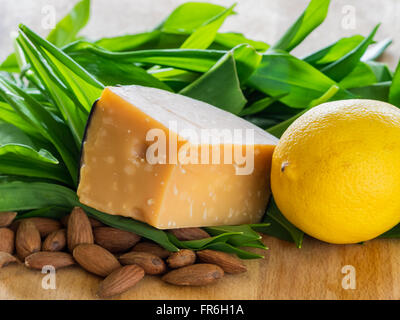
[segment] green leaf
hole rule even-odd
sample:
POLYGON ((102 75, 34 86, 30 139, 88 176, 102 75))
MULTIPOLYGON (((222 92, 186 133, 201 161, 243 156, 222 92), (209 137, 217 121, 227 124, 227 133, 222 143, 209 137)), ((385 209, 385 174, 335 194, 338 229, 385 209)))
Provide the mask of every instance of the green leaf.
POLYGON ((16 127, 10 124, 0 122, 0 174, 17 175, 32 177, 52 179, 67 184, 71 184, 71 180, 69 177, 68 172, 50 152, 44 149, 40 149, 36 147, 28 136, 16 127))
POLYGON ((364 39, 364 37, 360 35, 354 35, 354 36, 342 38, 336 42, 318 51, 304 58, 303 60, 313 65, 323 65, 331 63, 336 61, 340 59, 347 54, 356 48, 364 39))
MULTIPOLYGON (((270 96, 284 96, 279 100, 292 108, 304 108, 310 105, 312 101, 319 98, 323 95, 333 86, 339 86, 334 81, 306 62, 298 59, 291 55, 283 51, 269 50, 263 56, 260 66, 250 78, 248 82, 249 85, 270 96)), ((352 98, 351 94, 341 89, 336 94, 335 99, 339 99, 352 98)))
MULTIPOLYGON (((24 132, 29 136, 36 139, 43 140, 44 138, 36 128, 31 125, 30 121, 27 121, 23 118, 17 113, 15 111, 9 104, 0 101, 0 120, 7 123, 11 124, 18 128, 24 132)), ((0 93, 0 97, 2 96, 0 93)))
POLYGON ((395 239, 400 238, 400 224, 398 224, 391 229, 387 231, 378 237, 379 238, 395 239))
POLYGON ((103 38, 96 41, 95 44, 107 50, 116 52, 136 50, 140 48, 141 49, 145 49, 148 47, 155 47, 158 43, 160 39, 161 31, 157 30, 137 34, 120 36, 109 38, 103 38))
POLYGON ((373 84, 369 86, 354 88, 349 89, 349 90, 356 98, 363 99, 370 99, 382 101, 387 102, 389 101, 389 92, 391 88, 392 83, 391 81, 387 81, 385 82, 380 82, 373 84))
POLYGON ((266 97, 255 102, 241 111, 239 115, 242 116, 251 115, 257 113, 258 113, 264 110, 273 103, 278 100, 284 97, 287 94, 283 94, 276 97, 266 97))
POLYGON ((359 62, 353 70, 344 78, 339 82, 340 86, 345 89, 350 88, 362 87, 371 85, 377 82, 378 80, 374 72, 371 67, 367 63, 359 62))
POLYGON ((229 50, 241 44, 248 44, 257 50, 262 52, 267 50, 270 46, 268 44, 261 41, 257 41, 246 38, 243 34, 239 33, 236 33, 230 32, 228 33, 217 33, 216 37, 215 38, 215 43, 229 50))
POLYGON ((366 38, 356 47, 341 58, 329 64, 320 70, 322 72, 332 79, 336 81, 341 81, 347 75, 356 67, 364 53, 365 53, 369 45, 373 42, 373 38, 376 32, 379 27, 379 23, 372 31, 367 38, 366 38))
POLYGON ((0 77, 0 95, 5 100, 26 123, 28 123, 38 131, 46 140, 51 142, 60 154, 70 173, 72 180, 76 183, 78 172, 79 150, 75 145, 71 134, 66 125, 58 119, 56 118, 37 101, 15 85, 0 77))
MULTIPOLYGON (((237 232, 241 233, 237 235, 232 235, 226 242, 236 247, 244 247, 248 246, 251 247, 255 247, 263 249, 266 249, 265 245, 260 241, 261 237, 256 231, 254 231, 251 225, 241 225, 237 226, 228 226, 206 227, 205 230, 211 235, 219 235, 224 233, 237 232)), ((269 224, 263 224, 262 227, 267 227, 269 224)))
POLYGON ((311 0, 308 6, 302 14, 296 21, 278 41, 272 48, 277 49, 285 50, 289 52, 293 49, 300 43, 317 27, 324 21, 327 15, 329 6, 330 0, 311 0))
POLYGON ((76 206, 82 207, 89 215, 110 226, 135 233, 158 243, 168 250, 173 251, 179 250, 169 241, 165 232, 154 228, 144 223, 133 220, 133 219, 105 214, 94 209, 83 205, 79 203, 76 193, 70 189, 59 185, 40 182, 23 182, 17 180, 13 181, 9 179, 4 179, 0 184, 0 211, 16 211, 37 209, 49 207, 61 207, 70 209, 76 206))
POLYGON ((186 34, 190 34, 198 28, 205 24, 212 19, 219 15, 227 9, 222 6, 206 3, 189 2, 181 5, 174 10, 165 21, 162 25, 160 29, 164 32, 171 33, 186 34))
POLYGON ((371 69, 375 75, 375 76, 377 80, 375 81, 379 82, 392 81, 392 73, 389 69, 387 65, 387 64, 379 62, 373 61, 367 61, 366 63, 371 69))
POLYGON ((17 220, 35 217, 42 217, 54 219, 58 220, 60 219, 71 212, 71 208, 68 208, 53 206, 51 207, 47 207, 33 210, 25 212, 19 213, 18 214, 15 219, 17 220))
POLYGON ((364 54, 361 59, 361 61, 371 61, 376 59, 380 57, 385 50, 392 44, 392 40, 390 38, 386 38, 386 39, 380 41, 371 47, 367 49, 367 50, 364 54))
POLYGON ((115 59, 110 59, 109 57, 99 56, 87 51, 85 54, 72 56, 75 61, 86 70, 100 82, 106 86, 127 85, 131 85, 133 84, 157 88, 169 91, 171 90, 168 85, 159 80, 141 68, 131 63, 127 63, 121 62, 115 59))
POLYGON ((328 89, 322 96, 310 102, 309 106, 305 109, 291 117, 267 129, 268 132, 278 138, 280 138, 289 126, 297 119, 313 107, 323 103, 329 100, 336 95, 340 88, 336 85, 334 85, 328 89))
MULTIPOLYGON (((279 210, 272 196, 267 209, 266 214, 267 219, 263 222, 268 222, 275 221, 277 227, 281 227, 285 229, 290 235, 292 239, 295 243, 298 248, 301 248, 304 235, 304 233, 289 222, 283 215, 279 210)), ((271 231, 271 235, 283 235, 282 239, 285 238, 285 233, 283 233, 276 228, 274 231, 271 231)), ((273 223, 271 226, 265 229, 268 235, 271 227, 275 227, 273 223)))
POLYGON ((36 75, 38 76, 46 91, 49 94, 68 125, 74 137, 76 145, 79 146, 82 140, 88 114, 94 101, 100 96, 103 86, 96 80, 85 70, 60 50, 47 41, 36 34, 25 26, 20 25, 20 34, 17 40, 36 75))
POLYGON ((246 100, 241 90, 239 79, 237 74, 235 60, 232 52, 229 52, 224 56, 206 73, 198 79, 180 91, 180 94, 199 100, 209 103, 217 107, 235 114, 239 114, 246 102, 246 100))
POLYGON ((400 60, 395 71, 392 82, 390 87, 389 96, 389 103, 390 103, 397 106, 398 107, 400 107, 400 60))
POLYGON ((185 41, 181 46, 181 48, 186 49, 206 49, 213 43, 219 29, 222 25, 227 17, 233 13, 233 9, 236 3, 229 8, 225 10, 208 21, 204 24, 197 28, 185 41))
POLYGON ((169 240, 176 246, 181 248, 185 248, 193 250, 204 250, 206 249, 222 251, 224 252, 237 254, 239 258, 246 259, 252 259, 263 258, 263 256, 238 248, 228 243, 229 240, 234 236, 240 235, 240 232, 228 232, 226 233, 222 233, 212 237, 198 240, 182 241, 178 240, 172 233, 168 233, 169 240))
POLYGON ((61 47, 67 44, 76 40, 79 32, 87 23, 89 19, 90 13, 90 0, 80 0, 73 8, 62 20, 58 22, 56 26, 50 33, 47 38, 53 44, 58 47, 61 47))
POLYGON ((0 71, 13 72, 17 73, 21 71, 20 70, 17 59, 15 53, 11 53, 0 65, 0 71))

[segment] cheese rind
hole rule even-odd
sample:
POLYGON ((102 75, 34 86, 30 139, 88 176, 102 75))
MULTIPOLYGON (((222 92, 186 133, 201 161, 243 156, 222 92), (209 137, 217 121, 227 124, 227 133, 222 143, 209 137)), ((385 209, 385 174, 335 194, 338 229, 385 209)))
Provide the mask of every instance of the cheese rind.
POLYGON ((269 178, 272 153, 277 139, 250 123, 229 113, 202 102, 158 89, 135 86, 106 88, 95 106, 87 127, 86 138, 83 144, 78 196, 82 203, 109 214, 131 217, 161 229, 203 226, 232 225, 258 222, 264 213, 270 195, 269 178), (199 141, 190 136, 183 137, 180 133, 186 130, 193 132, 199 137, 204 129, 223 129, 228 131, 250 129, 254 131, 254 139, 250 142, 241 143, 235 135, 221 143, 199 141), (167 153, 165 159, 166 163, 151 163, 148 158, 148 150, 154 141, 147 141, 149 131, 155 129, 164 134, 167 153), (238 174, 238 165, 234 163, 224 163, 223 155, 230 154, 234 159, 236 150, 254 159, 254 168, 250 174, 238 174), (197 157, 199 163, 182 163, 178 155, 178 162, 174 163, 169 151, 173 149, 172 141, 176 141, 178 153, 185 146, 189 147, 185 152, 198 150, 197 157), (220 148, 219 163, 213 164, 213 150, 220 148), (208 165, 201 156, 202 150, 208 150, 208 165))

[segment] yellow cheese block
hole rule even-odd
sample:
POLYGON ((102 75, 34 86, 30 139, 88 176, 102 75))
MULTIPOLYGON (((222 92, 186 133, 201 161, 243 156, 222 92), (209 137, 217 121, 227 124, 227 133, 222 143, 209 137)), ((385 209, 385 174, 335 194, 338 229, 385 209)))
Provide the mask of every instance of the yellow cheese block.
POLYGON ((200 101, 158 89, 137 86, 107 87, 92 110, 83 144, 78 195, 81 203, 110 214, 131 217, 161 229, 224 225, 233 225, 259 222, 265 210, 270 194, 270 170, 272 153, 277 139, 250 123, 232 114, 200 101), (203 138, 208 135, 212 140, 203 138))

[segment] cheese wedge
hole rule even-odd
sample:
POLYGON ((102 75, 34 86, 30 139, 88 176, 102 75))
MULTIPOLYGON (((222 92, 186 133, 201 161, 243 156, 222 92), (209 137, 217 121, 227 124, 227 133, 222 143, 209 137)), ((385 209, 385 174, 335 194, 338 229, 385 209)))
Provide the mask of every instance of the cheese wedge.
POLYGON ((93 107, 87 126, 83 144, 78 195, 82 203, 109 214, 131 217, 161 229, 225 225, 234 225, 259 222, 264 213, 270 194, 270 169, 272 155, 277 139, 254 125, 232 114, 200 101, 158 89, 138 86, 107 87, 93 107))

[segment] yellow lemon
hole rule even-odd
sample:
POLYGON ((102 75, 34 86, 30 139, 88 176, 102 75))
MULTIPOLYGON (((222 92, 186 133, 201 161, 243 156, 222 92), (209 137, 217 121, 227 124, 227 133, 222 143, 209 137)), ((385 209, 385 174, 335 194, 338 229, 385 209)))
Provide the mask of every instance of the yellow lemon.
POLYGON ((323 104, 311 109, 295 121, 282 136, 273 154, 271 178, 272 193, 278 207, 288 220, 306 233, 316 238, 327 242, 340 244, 361 242, 377 237, 400 222, 400 110, 392 105, 378 101, 368 100, 342 100, 323 104))

